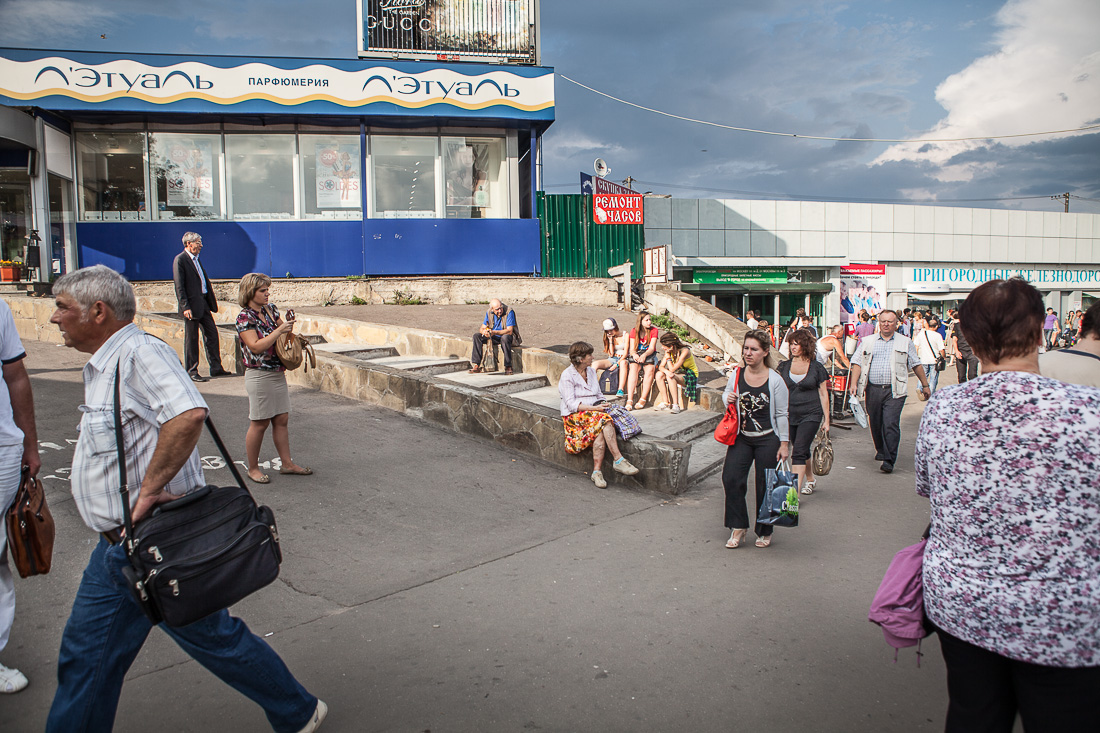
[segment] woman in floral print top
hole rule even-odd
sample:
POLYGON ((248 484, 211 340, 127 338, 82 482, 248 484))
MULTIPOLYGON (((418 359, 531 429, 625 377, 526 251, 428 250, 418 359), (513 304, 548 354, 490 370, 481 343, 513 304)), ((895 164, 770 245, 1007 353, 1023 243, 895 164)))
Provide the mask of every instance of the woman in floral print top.
POLYGON ((960 308, 960 323, 982 367, 982 377, 939 392, 925 409, 916 443, 917 492, 931 499, 931 534, 925 551, 923 572, 925 613, 937 628, 948 673, 949 706, 946 730, 1011 730, 1018 710, 1027 730, 1100 730, 1100 485, 1100 389, 1063 383, 1039 375, 1038 351, 1042 338, 1044 307, 1041 294, 1023 279, 990 281, 975 289, 960 308))

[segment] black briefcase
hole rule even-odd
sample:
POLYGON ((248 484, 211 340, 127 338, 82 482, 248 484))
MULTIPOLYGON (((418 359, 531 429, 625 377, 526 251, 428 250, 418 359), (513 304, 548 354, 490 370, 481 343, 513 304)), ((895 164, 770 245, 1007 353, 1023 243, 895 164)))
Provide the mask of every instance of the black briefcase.
POLYGON ((123 572, 134 598, 150 621, 174 627, 184 626, 230 606, 274 581, 278 576, 282 558, 274 515, 268 507, 256 504, 208 416, 205 423, 237 482, 237 486, 221 487, 207 486, 179 499, 159 505, 149 517, 136 525, 132 524, 121 423, 118 376, 116 371, 115 398, 116 443, 119 461, 126 536, 123 542, 129 561, 123 572))

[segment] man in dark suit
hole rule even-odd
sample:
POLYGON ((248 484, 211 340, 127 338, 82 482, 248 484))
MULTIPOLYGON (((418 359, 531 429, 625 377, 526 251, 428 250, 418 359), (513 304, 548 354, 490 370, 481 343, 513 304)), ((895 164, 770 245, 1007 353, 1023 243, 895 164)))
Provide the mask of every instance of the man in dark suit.
POLYGON ((184 251, 175 258, 173 265, 174 282, 179 312, 185 319, 184 366, 193 381, 204 382, 208 380, 198 374, 198 335, 201 328, 212 377, 230 376, 221 363, 218 335, 212 314, 218 311, 217 302, 208 278, 199 258, 202 247, 202 239, 197 233, 187 232, 183 236, 184 251))

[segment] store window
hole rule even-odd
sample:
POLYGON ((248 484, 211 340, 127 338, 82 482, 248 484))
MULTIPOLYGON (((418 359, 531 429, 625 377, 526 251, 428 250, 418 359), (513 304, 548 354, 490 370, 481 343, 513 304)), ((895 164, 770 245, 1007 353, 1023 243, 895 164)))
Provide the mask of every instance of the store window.
POLYGON ((503 139, 460 137, 443 137, 442 142, 442 152, 444 172, 446 213, 446 218, 506 218, 508 214, 508 196, 506 175, 503 171, 503 139))
POLYGON ((296 217, 295 168, 295 135, 226 135, 225 146, 227 165, 227 187, 230 219, 269 219, 292 218, 296 217))
POLYGON ((371 136, 371 178, 373 189, 373 216, 380 218, 434 218, 439 216, 437 203, 436 176, 438 137, 389 136, 371 136))
POLYGON ((111 221, 149 219, 146 195, 145 136, 139 132, 87 132, 76 135, 77 159, 80 187, 80 207, 83 219, 93 221, 106 220, 111 221))
POLYGON ((0 260, 23 262, 24 249, 32 223, 32 213, 30 179, 25 168, 0 169, 0 260))
POLYGON ((302 218, 313 219, 360 219, 362 212, 362 188, 360 139, 358 135, 300 135, 301 187, 303 197, 302 218))
POLYGON ((63 275, 69 271, 69 256, 74 240, 74 226, 75 220, 72 203, 73 184, 69 180, 50 174, 47 178, 47 184, 49 203, 50 231, 50 272, 54 275, 63 275))
POLYGON ((223 217, 220 169, 222 160, 221 136, 216 134, 149 133, 150 160, 156 205, 156 217, 162 219, 219 219, 223 217))

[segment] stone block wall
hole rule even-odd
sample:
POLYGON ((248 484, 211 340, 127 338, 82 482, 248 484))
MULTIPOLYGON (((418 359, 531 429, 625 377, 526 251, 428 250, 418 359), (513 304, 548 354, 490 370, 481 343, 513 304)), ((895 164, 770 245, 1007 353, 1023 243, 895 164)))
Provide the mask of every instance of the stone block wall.
MULTIPOLYGON (((395 301, 397 291, 430 304, 451 305, 483 302, 488 294, 510 304, 565 304, 615 307, 618 303, 618 284, 611 279, 506 277, 423 278, 412 277, 352 280, 341 278, 299 279, 276 279, 280 303, 291 306, 334 304, 350 304, 354 297, 375 305, 395 301)), ((133 282, 140 309, 155 312, 176 312, 177 304, 172 281, 133 282)), ((219 303, 236 303, 239 280, 213 280, 212 284, 219 303)))

